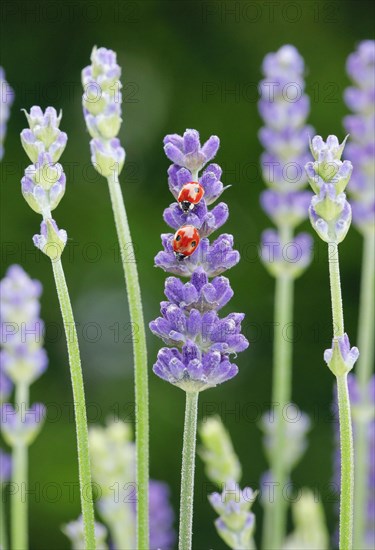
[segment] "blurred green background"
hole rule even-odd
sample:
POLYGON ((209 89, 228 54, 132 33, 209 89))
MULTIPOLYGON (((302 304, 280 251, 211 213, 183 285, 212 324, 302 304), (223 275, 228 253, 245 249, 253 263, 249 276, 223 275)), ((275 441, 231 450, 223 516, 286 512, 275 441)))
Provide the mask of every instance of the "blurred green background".
MULTIPOLYGON (((374 3, 359 1, 242 2, 122 1, 15 1, 2 4, 1 64, 16 95, 9 124, 1 173, 2 275, 9 264, 17 262, 43 283, 42 316, 48 327, 46 346, 50 360, 48 372, 31 387, 32 400, 49 403, 50 419, 30 451, 30 483, 36 494, 30 494, 30 525, 32 549, 69 548, 69 542, 60 531, 61 524, 79 515, 78 490, 72 500, 68 487, 77 482, 77 461, 67 354, 49 260, 34 249, 30 238, 39 228, 39 217, 30 210, 20 193, 20 180, 28 160, 20 145, 19 132, 27 125, 21 108, 53 106, 64 111, 61 128, 69 134, 68 146, 61 160, 68 177, 67 193, 54 215, 60 227, 67 229, 70 240, 63 257, 80 336, 90 422, 102 422, 117 415, 130 422, 134 420, 132 358, 128 309, 106 181, 90 168, 89 140, 82 117, 80 71, 87 64, 93 44, 114 49, 123 68, 124 120, 120 135, 128 156, 121 180, 137 255, 146 323, 157 317, 166 274, 153 267, 153 258, 160 248, 160 233, 167 231, 161 212, 172 200, 166 181, 167 161, 161 144, 165 134, 197 127, 203 140, 215 133, 222 139, 217 161, 224 169, 223 182, 232 186, 225 195, 231 214, 224 231, 233 233, 244 260, 228 274, 236 294, 225 311, 245 311, 245 332, 253 345, 238 357, 239 375, 232 381, 200 395, 200 415, 219 412, 230 432, 244 469, 243 482, 256 488, 266 467, 258 423, 260 415, 269 407, 271 387, 273 297, 274 282, 257 259, 255 249, 263 229, 271 224, 259 207, 259 195, 264 187, 258 167, 261 150, 257 135, 260 124, 254 87, 261 77, 260 68, 264 55, 286 43, 295 44, 307 63, 307 91, 311 97, 310 122, 323 137, 332 132, 343 138, 342 118, 347 111, 341 96, 348 83, 344 62, 359 40, 373 37, 374 3), (57 482, 62 493, 52 488, 57 482)), ((308 451, 292 477, 296 485, 317 487, 322 495, 331 533, 335 527, 334 505, 337 497, 330 489, 333 452, 331 406, 333 378, 321 357, 331 338, 330 307, 325 245, 316 240, 315 262, 296 284, 294 371, 293 400, 313 418, 308 451)), ((169 482, 176 514, 178 507, 184 401, 184 393, 155 377, 150 369, 162 343, 148 332, 151 422, 151 477, 169 482)), ((341 248, 346 327, 354 345, 356 341, 361 244, 360 236, 353 227, 341 248)), ((207 502, 207 487, 201 461, 197 459, 194 548, 224 548, 213 527, 214 514, 207 502)), ((259 502, 255 506, 259 537, 262 512, 259 502)))

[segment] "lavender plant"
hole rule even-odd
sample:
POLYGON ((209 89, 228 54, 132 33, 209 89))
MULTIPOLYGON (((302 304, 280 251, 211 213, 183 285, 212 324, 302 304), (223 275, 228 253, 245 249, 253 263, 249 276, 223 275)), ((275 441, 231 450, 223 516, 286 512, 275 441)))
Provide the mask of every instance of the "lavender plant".
POLYGON ((67 135, 59 129, 62 113, 58 116, 54 108, 49 107, 43 112, 39 106, 33 106, 29 113, 25 112, 30 127, 21 131, 21 141, 25 151, 33 164, 27 167, 21 182, 23 196, 31 208, 42 216, 41 233, 33 237, 34 245, 50 258, 64 325, 67 343, 74 402, 78 455, 81 504, 84 526, 86 548, 92 550, 95 546, 93 505, 91 491, 91 480, 86 409, 83 380, 77 333, 67 285, 61 260, 61 256, 67 240, 66 230, 59 229, 51 213, 57 206, 64 195, 66 179, 62 165, 57 162, 64 150, 67 140, 67 135))
POLYGON ((121 115, 121 70, 116 60, 116 53, 105 48, 94 48, 91 55, 91 64, 82 70, 82 81, 84 92, 82 101, 86 126, 92 138, 90 142, 92 164, 97 171, 107 179, 124 271, 132 326, 137 330, 137 337, 133 338, 135 379, 137 471, 138 500, 137 507, 137 544, 139 548, 146 548, 149 540, 148 512, 149 454, 148 376, 146 339, 141 296, 135 254, 119 179, 125 160, 125 152, 117 137, 122 122, 121 115))
POLYGON ((0 65, 0 162, 3 158, 4 154, 4 143, 6 134, 7 126, 7 122, 9 118, 10 114, 10 109, 13 103, 14 99, 14 92, 6 80, 5 71, 0 65))
POLYGON ((311 153, 316 161, 307 163, 305 168, 311 187, 316 194, 312 198, 309 210, 311 224, 321 239, 328 244, 328 256, 332 309, 333 335, 332 347, 324 352, 324 359, 332 372, 336 376, 340 427, 341 469, 340 513, 340 548, 352 550, 354 468, 353 443, 350 405, 347 381, 347 375, 353 367, 359 355, 358 349, 350 346, 349 339, 344 330, 344 322, 340 275, 338 244, 344 240, 351 223, 351 208, 344 191, 350 179, 353 167, 350 161, 340 161, 346 140, 340 145, 337 137, 330 135, 324 143, 322 136, 315 136, 310 143, 311 153))
POLYGON ((356 375, 359 394, 363 396, 355 403, 358 414, 353 417, 355 428, 354 444, 356 460, 355 464, 354 523, 354 547, 364 548, 366 543, 366 516, 363 512, 369 497, 368 473, 371 466, 369 462, 370 442, 368 432, 372 417, 367 413, 371 405, 368 389, 374 362, 374 313, 375 291, 374 279, 375 261, 375 192, 374 185, 375 117, 374 106, 375 84, 375 41, 367 40, 360 43, 356 51, 349 56, 347 62, 347 72, 354 85, 346 89, 344 97, 347 105, 355 113, 345 117, 344 122, 345 129, 350 133, 351 140, 346 147, 345 155, 354 165, 353 173, 348 188, 352 201, 353 222, 363 237, 362 271, 360 297, 360 307, 358 333, 358 342, 361 353, 356 370, 356 375), (362 403, 363 413, 358 412, 362 403))
POLYGON ((219 516, 214 525, 219 535, 231 549, 251 550, 255 548, 253 537, 255 526, 255 515, 250 511, 257 494, 249 486, 241 490, 239 484, 242 472, 241 464, 234 450, 229 434, 223 425, 219 417, 208 417, 202 422, 199 430, 203 445, 200 450, 200 454, 205 464, 207 477, 221 489, 221 493, 215 492, 208 496, 210 503, 219 516))
POLYGON ((237 366, 231 362, 230 356, 248 348, 248 342, 241 332, 241 323, 245 315, 233 312, 220 320, 217 312, 229 301, 233 294, 228 279, 220 275, 239 262, 239 253, 233 249, 233 236, 224 233, 210 245, 208 236, 224 224, 228 217, 228 206, 221 202, 210 211, 207 207, 219 198, 225 188, 220 180, 222 172, 218 165, 211 164, 199 175, 204 166, 215 156, 219 147, 219 139, 212 135, 202 147, 197 130, 186 130, 183 136, 175 134, 165 136, 164 149, 167 156, 173 163, 168 172, 168 185, 176 200, 185 184, 195 182, 203 188, 203 198, 196 204, 191 204, 186 212, 178 202, 172 203, 164 212, 164 221, 177 232, 176 238, 170 233, 161 235, 164 250, 156 255, 155 264, 167 272, 190 278, 190 282, 182 283, 176 276, 166 279, 165 294, 168 300, 161 303, 161 316, 150 323, 150 330, 168 345, 160 350, 153 370, 157 376, 177 386, 186 392, 186 402, 182 465, 179 543, 180 550, 190 550, 192 546, 193 501, 198 395, 202 391, 233 378, 238 372, 237 366), (188 256, 182 257, 176 248, 180 246, 178 237, 181 227, 192 227, 200 238, 199 245, 191 239, 187 241, 188 256))
MULTIPOLYGON (((39 317, 40 307, 39 299, 42 291, 41 282, 31 279, 19 265, 12 265, 7 271, 5 276, 0 282, 1 303, 0 307, 1 319, 1 349, 0 356, 1 368, 15 387, 14 407, 11 403, 3 403, 1 410, 1 430, 5 441, 12 447, 12 481, 15 487, 27 487, 28 473, 28 446, 34 441, 40 430, 44 419, 45 406, 37 402, 30 407, 29 400, 30 385, 41 376, 47 367, 48 361, 43 345, 43 323, 39 317)), ((28 548, 28 504, 20 489, 12 492, 11 503, 11 537, 12 547, 22 550, 28 548)), ((7 458, 4 458, 6 469, 8 469, 7 458)))
POLYGON ((307 218, 308 205, 311 199, 311 193, 305 190, 307 179, 303 168, 308 159, 308 135, 314 130, 305 124, 309 111, 309 98, 304 92, 305 84, 303 76, 305 69, 303 59, 294 46, 285 45, 276 52, 268 54, 263 62, 264 79, 260 82, 261 95, 259 111, 265 123, 258 136, 265 150, 261 158, 263 178, 269 188, 261 194, 261 206, 278 229, 267 229, 262 236, 262 259, 270 274, 276 278, 274 321, 274 334, 272 402, 278 404, 273 426, 268 422, 262 424, 266 432, 266 442, 273 480, 275 484, 275 502, 265 506, 264 547, 279 550, 285 535, 287 503, 282 496, 282 491, 292 469, 292 462, 283 459, 288 427, 283 414, 292 397, 292 340, 284 338, 284 327, 292 327, 293 322, 294 280, 303 273, 311 261, 312 239, 308 233, 294 234, 296 227, 307 218))
MULTIPOLYGON (((123 550, 136 548, 135 515, 135 508, 137 493, 137 489, 135 481, 136 459, 135 445, 132 440, 132 431, 129 425, 121 421, 117 420, 108 424, 105 428, 98 426, 90 428, 89 435, 93 477, 94 481, 100 488, 100 497, 97 502, 99 512, 109 529, 112 543, 116 549, 123 550)), ((169 488, 165 483, 150 479, 149 491, 150 499, 149 513, 150 531, 150 538, 147 548, 154 550, 161 548, 168 550, 173 547, 175 536, 173 528, 174 514, 169 502, 169 488)))

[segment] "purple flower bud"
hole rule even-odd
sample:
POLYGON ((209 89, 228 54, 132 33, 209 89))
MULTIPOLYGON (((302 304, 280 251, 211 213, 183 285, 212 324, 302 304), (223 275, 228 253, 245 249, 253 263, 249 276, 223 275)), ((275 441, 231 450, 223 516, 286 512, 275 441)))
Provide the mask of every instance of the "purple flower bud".
POLYGON ((28 166, 25 170, 21 183, 22 194, 29 205, 33 210, 44 215, 46 217, 50 217, 52 211, 57 207, 65 192, 66 182, 66 177, 62 165, 58 163, 53 163, 51 155, 47 153, 41 153, 36 164, 28 166))
POLYGON ((153 367, 154 373, 163 379, 179 387, 185 391, 202 391, 208 388, 213 387, 234 377, 238 371, 238 367, 230 362, 226 356, 217 351, 200 352, 197 346, 190 344, 184 345, 181 352, 174 348, 162 348, 158 354, 157 361, 153 367))
POLYGON ((350 347, 349 339, 346 333, 342 337, 334 338, 332 342, 332 347, 324 351, 324 359, 331 371, 337 376, 348 373, 353 367, 359 356, 359 351, 357 347, 350 347))
POLYGON ((125 151, 121 146, 120 141, 116 138, 109 140, 105 140, 97 138, 90 141, 91 155, 91 160, 94 167, 101 175, 107 178, 114 175, 118 176, 121 172, 125 161, 125 151))
POLYGON ((281 243, 280 235, 276 230, 268 229, 262 233, 262 239, 261 258, 267 268, 272 275, 276 277, 284 273, 295 278, 302 274, 311 262, 312 257, 313 243, 312 237, 307 233, 301 233, 295 236, 291 242, 287 243, 281 243))
MULTIPOLYGON (((292 471, 303 455, 307 446, 307 434, 311 427, 311 423, 308 415, 304 413, 293 403, 289 403, 284 412, 282 421, 285 423, 286 438, 289 444, 284 447, 284 454, 278 458, 284 462, 284 466, 288 472, 292 471)), ((277 423, 274 411, 270 411, 262 416, 261 427, 264 434, 263 442, 265 448, 270 460, 273 455, 276 443, 277 423)))
POLYGON ((14 92, 6 80, 4 68, 0 67, 0 102, 1 106, 0 113, 0 161, 2 160, 4 153, 4 148, 3 146, 5 138, 7 125, 8 120, 10 116, 10 109, 12 104, 14 100, 14 92))
POLYGON ((218 136, 212 136, 201 146, 199 134, 196 130, 187 129, 182 137, 177 134, 167 135, 164 140, 164 150, 166 155, 174 164, 187 169, 195 173, 202 169, 208 162, 214 158, 218 150, 220 142, 218 136))
POLYGON ((60 258, 67 241, 67 233, 63 228, 60 231, 55 221, 51 218, 41 221, 41 234, 37 234, 33 236, 34 245, 38 248, 53 260, 60 258))
MULTIPOLYGON (((199 183, 201 184, 204 190, 204 198, 206 205, 210 205, 218 199, 224 190, 231 186, 224 187, 222 182, 220 180, 222 173, 221 168, 216 164, 209 164, 203 172, 202 176, 198 178, 199 183)), ((187 168, 182 168, 175 164, 170 166, 168 173, 168 184, 171 192, 177 200, 177 198, 183 186, 187 183, 191 182, 193 178, 191 173, 187 168)))
POLYGON ((222 493, 213 493, 208 497, 211 504, 220 517, 214 522, 219 535, 226 543, 231 548, 249 548, 253 547, 252 537, 255 526, 255 515, 249 511, 256 497, 256 493, 250 488, 246 486, 242 491, 237 483, 233 482, 226 483, 222 493))
POLYGON ((193 273, 190 282, 184 284, 178 279, 174 277, 167 278, 165 285, 165 294, 169 301, 184 310, 190 311, 192 309, 196 309, 202 313, 212 310, 219 310, 227 304, 233 295, 233 291, 227 278, 222 276, 214 278, 210 284, 206 273, 203 269, 199 269, 193 273))
POLYGON ((224 203, 220 203, 210 211, 208 211, 205 201, 203 200, 195 206, 186 215, 177 203, 172 203, 164 212, 163 217, 165 222, 171 227, 176 230, 186 224, 193 225, 199 229, 199 233, 201 238, 207 237, 222 226, 227 220, 229 215, 228 206, 224 203))
POLYGON ((260 201, 263 209, 276 225, 287 225, 294 227, 298 225, 308 217, 308 209, 312 195, 310 191, 300 191, 285 193, 280 193, 274 190, 266 190, 261 195, 260 201))
POLYGON ((181 276, 189 277, 201 266, 209 277, 214 277, 229 269, 238 263, 240 258, 239 252, 233 249, 233 237, 228 234, 223 234, 219 237, 210 245, 208 239, 202 239, 196 251, 190 256, 182 261, 178 260, 173 250, 173 234, 162 234, 162 243, 164 247, 164 252, 159 252, 155 258, 155 265, 162 268, 165 271, 181 276))
POLYGON ((15 410, 13 406, 9 403, 4 403, 0 409, 0 418, 1 430, 5 440, 10 446, 14 446, 20 443, 29 445, 33 442, 40 430, 45 419, 46 409, 44 405, 40 403, 36 403, 26 410, 24 410, 25 404, 20 403, 21 412, 15 410))

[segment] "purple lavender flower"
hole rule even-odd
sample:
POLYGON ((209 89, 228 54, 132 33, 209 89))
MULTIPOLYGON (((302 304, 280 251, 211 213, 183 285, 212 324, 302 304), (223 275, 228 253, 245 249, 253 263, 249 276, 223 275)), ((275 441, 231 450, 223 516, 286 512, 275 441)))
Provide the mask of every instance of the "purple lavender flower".
POLYGON ((265 78, 260 82, 261 96, 259 103, 259 111, 266 125, 259 131, 259 138, 265 150, 261 158, 263 177, 270 189, 261 193, 261 206, 277 227, 279 234, 266 232, 263 238, 262 259, 270 273, 276 277, 284 271, 295 278, 304 271, 311 261, 311 245, 307 241, 305 234, 301 234, 289 243, 284 242, 285 228, 293 229, 306 219, 312 192, 301 190, 306 184, 307 179, 303 168, 308 159, 308 135, 314 130, 305 124, 309 111, 309 98, 304 93, 304 62, 295 47, 286 44, 275 53, 271 53, 266 56, 263 63, 263 71, 265 78), (307 242, 297 266, 295 262, 280 254, 276 262, 266 254, 267 240, 271 236, 274 241, 280 243, 284 247, 290 244, 300 249, 302 239, 307 242))
POLYGON ((155 265, 175 275, 190 277, 190 281, 185 284, 175 277, 168 277, 164 293, 169 300, 161 303, 161 316, 150 323, 150 330, 172 348, 161 348, 153 370, 158 376, 187 391, 201 391, 230 379, 237 374, 238 369, 229 359, 230 354, 236 354, 248 347, 248 340, 240 333, 244 314, 232 313, 221 319, 216 312, 228 303, 233 294, 228 279, 219 275, 239 262, 239 253, 233 249, 233 236, 223 233, 211 244, 207 237, 225 223, 228 217, 228 206, 221 202, 211 210, 207 209, 222 193, 225 189, 221 181, 222 170, 215 164, 208 165, 200 177, 198 173, 213 157, 219 148, 219 139, 214 135, 201 147, 198 131, 187 129, 183 136, 169 135, 164 139, 166 155, 175 163, 168 169, 168 184, 173 195, 176 199, 184 184, 193 181, 199 182, 204 190, 203 199, 185 214, 177 202, 173 203, 164 211, 164 220, 175 230, 186 224, 192 225, 198 229, 201 239, 198 247, 192 255, 181 260, 177 258, 173 248, 174 234, 162 234, 163 251, 158 253, 155 259, 155 265))
POLYGON ((288 273, 293 278, 299 276, 310 263, 311 259, 313 244, 313 238, 307 233, 303 233, 297 234, 291 242, 283 244, 280 239, 280 235, 276 230, 268 229, 263 232, 262 237, 261 257, 263 262, 267 265, 268 271, 276 277, 284 273, 288 273))
MULTIPOLYGON (((375 438, 375 419, 374 415, 375 399, 375 375, 373 375, 367 387, 367 395, 364 396, 358 384, 355 374, 348 374, 348 386, 352 412, 353 422, 353 429, 354 443, 356 442, 357 432, 357 426, 361 419, 366 418, 371 420, 366 425, 367 433, 367 437, 369 441, 368 450, 369 454, 367 458, 368 470, 368 477, 367 481, 368 493, 367 509, 362 511, 366 518, 365 535, 366 549, 371 550, 375 545, 375 438)), ((337 396, 337 391, 335 387, 334 396, 333 409, 335 421, 335 441, 336 445, 334 459, 334 483, 336 487, 340 487, 341 479, 341 459, 337 396)), ((338 539, 338 531, 335 535, 336 543, 338 539)), ((348 351, 348 344, 345 344, 345 350, 348 351)), ((337 504, 337 515, 339 512, 339 508, 337 504)))
POLYGON ((46 409, 44 405, 40 403, 35 403, 30 407, 26 409, 24 404, 20 404, 21 411, 16 410, 11 403, 6 403, 1 406, 0 413, 0 423, 3 436, 6 442, 12 447, 21 444, 29 446, 34 441, 40 430, 45 419, 46 409))
POLYGON ((375 114, 374 110, 375 84, 374 72, 375 68, 375 41, 367 40, 360 43, 356 51, 349 56, 347 62, 347 73, 355 85, 346 89, 344 97, 347 104, 354 114, 344 117, 344 127, 350 134, 351 140, 346 149, 346 157, 353 162, 354 168, 353 175, 348 190, 352 197, 353 221, 361 232, 374 231, 375 221, 374 159, 375 147, 375 114))
POLYGON ((255 528, 255 516, 250 510, 257 494, 249 487, 245 487, 242 491, 235 481, 225 483, 224 488, 222 493, 214 493, 209 496, 209 500, 215 511, 219 514, 219 518, 214 522, 219 535, 226 543, 230 548, 235 549, 241 548, 248 549, 253 547, 252 538, 255 528))
POLYGON ((0 66, 0 162, 4 155, 4 142, 6 133, 7 123, 10 116, 10 109, 12 104, 14 100, 14 92, 6 80, 4 69, 0 66))
POLYGON ((191 129, 187 129, 183 135, 173 134, 167 135, 164 139, 164 150, 167 157, 176 165, 187 169, 193 172, 199 172, 207 163, 213 159, 219 149, 220 141, 217 136, 211 136, 201 147, 200 139, 198 131, 191 129))
POLYGON ((168 485, 162 481, 150 480, 149 489, 149 503, 150 535, 150 550, 155 550, 161 548, 164 550, 169 550, 173 547, 175 540, 175 533, 173 527, 175 516, 174 512, 170 504, 170 491, 168 485))

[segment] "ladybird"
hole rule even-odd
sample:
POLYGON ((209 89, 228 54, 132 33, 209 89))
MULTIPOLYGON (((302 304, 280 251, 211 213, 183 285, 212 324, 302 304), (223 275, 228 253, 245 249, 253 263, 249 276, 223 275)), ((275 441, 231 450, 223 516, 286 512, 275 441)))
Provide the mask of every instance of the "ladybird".
POLYGON ((204 194, 204 190, 201 184, 197 182, 189 182, 184 185, 181 190, 178 196, 178 201, 180 206, 184 213, 188 213, 194 206, 200 202, 204 194))
POLYGON ((195 226, 191 225, 184 225, 178 229, 174 236, 173 241, 173 249, 178 260, 182 261, 183 260, 191 255, 197 248, 199 244, 200 240, 200 236, 198 230, 195 226))

